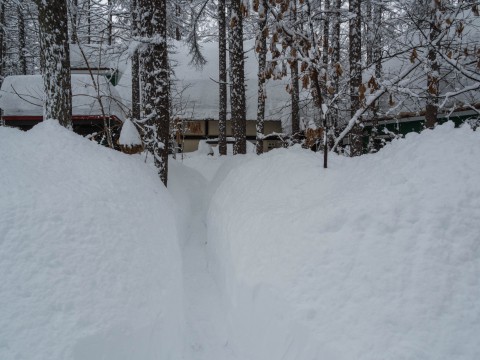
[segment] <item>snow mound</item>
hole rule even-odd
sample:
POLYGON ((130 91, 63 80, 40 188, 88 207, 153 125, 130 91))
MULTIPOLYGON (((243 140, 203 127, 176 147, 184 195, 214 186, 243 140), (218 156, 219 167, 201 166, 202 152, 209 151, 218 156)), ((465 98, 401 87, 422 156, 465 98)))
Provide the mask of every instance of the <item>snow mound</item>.
POLYGON ((431 131, 409 135, 404 139, 395 141, 377 154, 350 159, 332 156, 329 170, 323 170, 321 156, 302 149, 279 149, 260 156, 247 158, 234 169, 230 169, 213 196, 208 215, 209 248, 217 276, 230 304, 230 332, 236 348, 243 350, 240 359, 362 359, 417 360, 480 359, 480 224, 480 133, 467 128, 454 129, 451 122, 431 131))
POLYGON ((97 145, 61 127, 54 121, 46 121, 26 133, 15 129, 0 127, 1 180, 0 203, 0 343, 0 359, 84 360, 99 359, 181 359, 183 324, 181 262, 174 216, 171 210, 174 205, 170 196, 159 180, 155 172, 137 159, 97 145))
POLYGON ((139 134, 137 129, 133 123, 130 119, 126 119, 122 125, 122 127, 118 143, 120 144, 118 145, 133 146, 137 146, 142 145, 142 142, 139 134))

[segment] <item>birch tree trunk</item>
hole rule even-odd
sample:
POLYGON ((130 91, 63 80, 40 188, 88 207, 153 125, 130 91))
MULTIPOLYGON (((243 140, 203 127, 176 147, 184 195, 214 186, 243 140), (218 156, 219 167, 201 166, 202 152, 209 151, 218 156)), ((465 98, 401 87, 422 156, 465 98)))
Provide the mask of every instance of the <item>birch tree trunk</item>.
POLYGON ((230 55, 232 91, 231 97, 232 129, 233 135, 235 140, 233 150, 233 154, 246 154, 246 106, 244 76, 244 62, 243 39, 243 13, 245 10, 241 0, 231 0, 231 9, 232 13, 230 23, 232 30, 231 48, 230 55))
POLYGON ((220 155, 227 155, 226 128, 227 104, 227 60, 226 56, 227 52, 226 27, 226 22, 225 11, 226 7, 225 0, 218 0, 218 27, 219 35, 218 33, 219 43, 219 125, 219 136, 218 140, 219 152, 220 155))
POLYGON ((42 72, 44 83, 45 96, 44 111, 44 119, 53 119, 58 120, 61 125, 71 129, 72 125, 71 119, 72 111, 72 96, 70 70, 70 66, 67 5, 65 0, 35 0, 38 8, 39 29, 40 33, 40 40, 42 72))
POLYGON ((138 0, 141 37, 148 42, 141 53, 142 65, 143 102, 145 129, 144 140, 146 147, 152 151, 160 179, 167 187, 168 169, 168 151, 170 115, 168 51, 167 44, 166 0, 138 0))

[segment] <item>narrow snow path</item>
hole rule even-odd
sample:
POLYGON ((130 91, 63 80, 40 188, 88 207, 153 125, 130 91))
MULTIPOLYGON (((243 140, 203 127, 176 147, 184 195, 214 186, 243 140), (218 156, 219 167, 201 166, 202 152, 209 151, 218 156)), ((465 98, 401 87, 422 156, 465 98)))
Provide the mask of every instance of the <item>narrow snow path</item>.
POLYGON ((231 360, 236 359, 228 341, 226 309, 221 293, 209 268, 208 259, 206 248, 207 244, 206 212, 208 211, 210 196, 208 189, 209 183, 201 173, 189 167, 188 174, 184 173, 185 169, 177 174, 183 176, 182 183, 188 182, 189 187, 188 192, 184 193, 188 201, 189 209, 185 209, 186 217, 183 222, 186 227, 182 247, 185 301, 187 327, 186 342, 186 360, 210 360, 214 359, 231 360))

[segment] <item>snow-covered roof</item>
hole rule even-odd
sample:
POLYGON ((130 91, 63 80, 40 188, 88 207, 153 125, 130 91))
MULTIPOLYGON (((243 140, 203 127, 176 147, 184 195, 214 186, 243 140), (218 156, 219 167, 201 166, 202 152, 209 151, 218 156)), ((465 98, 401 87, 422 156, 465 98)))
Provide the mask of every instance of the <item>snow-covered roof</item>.
MULTIPOLYGON (((174 69, 180 90, 185 89, 182 95, 183 100, 188 104, 184 112, 188 116, 193 115, 197 118, 211 118, 218 119, 219 107, 219 94, 218 75, 218 43, 210 42, 202 45, 203 53, 207 60, 207 64, 200 70, 190 65, 190 57, 187 46, 178 46, 175 53, 171 56, 176 65, 174 69)), ((257 116, 258 66, 257 55, 253 49, 253 41, 246 41, 243 48, 246 52, 245 68, 247 113, 247 120, 254 120, 257 116)), ((290 97, 285 88, 288 79, 275 81, 271 80, 266 83, 267 94, 265 114, 266 119, 273 120, 279 120, 289 116, 291 111, 288 105, 290 97)))
MULTIPOLYGON (((92 115, 102 115, 102 110, 98 98, 100 98, 106 115, 116 115, 119 119, 124 120, 125 116, 121 106, 118 102, 119 96, 116 90, 103 75, 95 76, 95 80, 98 85, 98 93, 95 89, 90 75, 73 74, 71 78, 72 82, 72 115, 76 116, 81 115, 89 116, 92 115)), ((3 111, 4 116, 43 116, 43 100, 44 96, 43 81, 41 75, 22 75, 20 76, 8 76, 3 81, 0 93, 0 107, 3 111)))
MULTIPOLYGON (((172 79, 176 80, 172 90, 174 108, 171 115, 195 119, 218 119, 219 110, 218 57, 218 43, 214 42, 202 43, 201 48, 207 62, 201 69, 190 64, 191 59, 188 48, 184 43, 175 42, 174 50, 168 55, 174 71, 172 79)), ((283 124, 289 123, 291 111, 290 106, 290 97, 285 88, 290 78, 286 78, 282 80, 269 80, 266 85, 267 93, 265 116, 266 120, 282 120, 283 124)), ((255 120, 257 116, 257 95, 258 83, 257 76, 258 68, 257 55, 253 49, 254 41, 246 41, 243 46, 246 52, 245 73, 247 112, 247 120, 255 120)), ((131 101, 131 71, 129 64, 116 87, 127 104, 131 101)))
POLYGON ((111 46, 94 44, 86 45, 70 44, 70 62, 72 70, 89 68, 96 69, 117 69, 117 64, 122 55, 122 51, 111 46))

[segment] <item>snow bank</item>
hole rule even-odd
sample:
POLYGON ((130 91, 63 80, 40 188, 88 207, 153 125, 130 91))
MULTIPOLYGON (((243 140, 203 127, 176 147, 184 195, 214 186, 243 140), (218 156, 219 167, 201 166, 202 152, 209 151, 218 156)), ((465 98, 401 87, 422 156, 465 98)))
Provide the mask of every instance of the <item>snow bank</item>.
POLYGON ((20 359, 84 360, 99 359, 180 359, 183 347, 183 312, 181 262, 172 199, 160 182, 155 172, 137 159, 99 146, 61 127, 52 121, 46 121, 25 133, 15 129, 0 127, 1 180, 0 203, 0 354, 1 360, 20 359))
POLYGON ((321 156, 301 149, 279 149, 257 157, 250 157, 228 172, 213 196, 208 216, 209 246, 216 274, 230 304, 230 336, 243 359, 433 359, 480 359, 480 301, 480 166, 480 134, 467 128, 456 129, 449 123, 432 131, 408 135, 406 139, 396 141, 377 154, 351 159, 332 157, 330 169, 324 171, 321 156))

